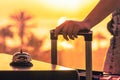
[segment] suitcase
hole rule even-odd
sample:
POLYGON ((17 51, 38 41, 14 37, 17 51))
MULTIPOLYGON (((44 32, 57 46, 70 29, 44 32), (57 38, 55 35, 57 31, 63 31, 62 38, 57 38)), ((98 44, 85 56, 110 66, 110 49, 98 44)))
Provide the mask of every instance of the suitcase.
MULTIPOLYGON (((92 31, 88 30, 84 30, 86 31, 79 31, 77 35, 80 36, 84 36, 85 43, 85 47, 86 59, 86 74, 85 72, 86 76, 86 80, 92 80, 92 48, 91 44, 92 40, 92 31)), ((54 34, 54 29, 52 30, 50 30, 51 45, 51 63, 53 64, 57 64, 57 44, 58 36, 55 37, 54 34)), ((62 32, 60 32, 59 35, 62 35, 62 32)))

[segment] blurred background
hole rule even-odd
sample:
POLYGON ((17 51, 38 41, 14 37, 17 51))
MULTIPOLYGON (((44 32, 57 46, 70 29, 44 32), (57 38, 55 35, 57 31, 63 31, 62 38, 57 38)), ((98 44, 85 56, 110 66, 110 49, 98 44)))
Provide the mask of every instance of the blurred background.
MULTIPOLYGON (((9 54, 13 54, 16 52, 20 51, 21 48, 22 50, 27 52, 30 53, 33 59, 48 62, 50 62, 50 52, 51 48, 50 37, 50 33, 49 35, 50 30, 55 28, 60 24, 66 20, 66 19, 79 20, 79 21, 84 19, 94 7, 98 2, 100 0, 0 0, 0 53, 9 54)), ((84 69, 85 67, 85 50, 84 39, 83 37, 79 37, 79 38, 74 40, 66 41, 60 35, 58 42, 58 63, 61 65, 69 67, 76 68, 84 69)), ((109 44, 109 40, 111 37, 110 33, 107 30, 106 25, 109 20, 110 20, 111 16, 110 14, 107 18, 106 18, 92 29, 93 33, 92 49, 93 57, 93 69, 96 70, 102 71, 106 54, 109 44)))

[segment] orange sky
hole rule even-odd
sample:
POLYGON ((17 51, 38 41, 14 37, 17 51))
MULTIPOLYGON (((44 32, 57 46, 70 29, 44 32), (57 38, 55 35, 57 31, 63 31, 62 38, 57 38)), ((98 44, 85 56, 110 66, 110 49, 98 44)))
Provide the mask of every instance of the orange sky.
POLYGON ((58 17, 65 15, 73 17, 78 16, 79 12, 84 6, 88 7, 89 5, 89 8, 86 8, 85 12, 86 11, 87 11, 95 5, 98 1, 99 0, 90 0, 92 1, 88 0, 1 0, 0 3, 0 11, 1 9, 0 17, 2 16, 6 16, 7 14, 12 12, 16 10, 23 9, 28 10, 32 13, 33 13, 38 16, 41 17, 45 18, 58 17))
MULTIPOLYGON (((56 26, 57 22, 61 17, 67 17, 68 19, 77 19, 80 20, 84 18, 87 16, 87 14, 91 11, 92 8, 96 5, 99 0, 0 0, 0 10, 2 11, 0 12, 0 27, 2 24, 6 24, 6 22, 8 22, 8 19, 7 18, 9 18, 10 14, 14 13, 15 11, 19 11, 19 10, 26 10, 28 12, 34 15, 36 19, 38 20, 38 24, 42 26, 48 26, 49 28, 52 28, 51 26, 54 26, 54 27, 56 26), (50 27, 48 25, 50 25, 50 27), (41 23, 42 23, 42 24, 41 23), (46 23, 46 24, 45 24, 46 23)), ((102 24, 100 24, 100 26, 105 26, 106 24, 103 24, 106 23, 106 21, 103 22, 102 24)), ((108 20, 109 18, 107 19, 108 20)))
POLYGON ((52 19, 57 20, 62 17, 72 18, 81 20, 82 19, 86 17, 87 15, 91 10, 97 3, 100 0, 0 0, 0 11, 1 9, 0 16, 0 24, 1 24, 7 20, 5 20, 6 16, 8 18, 10 14, 14 13, 15 11, 24 10, 25 10, 34 15, 35 15, 36 18, 44 20, 45 19, 52 19))
MULTIPOLYGON (((6 25, 10 20, 8 20, 9 16, 17 11, 21 10, 25 10, 29 13, 33 15, 34 15, 36 20, 34 20, 38 25, 39 26, 42 28, 47 29, 48 32, 51 29, 56 27, 58 23, 58 20, 62 17, 67 17, 69 19, 76 19, 80 20, 84 19, 91 10, 97 3, 100 0, 0 0, 0 11, 1 9, 0 16, 0 26, 6 25)), ((106 24, 102 23, 104 24, 99 25, 101 26, 105 26, 106 24)))

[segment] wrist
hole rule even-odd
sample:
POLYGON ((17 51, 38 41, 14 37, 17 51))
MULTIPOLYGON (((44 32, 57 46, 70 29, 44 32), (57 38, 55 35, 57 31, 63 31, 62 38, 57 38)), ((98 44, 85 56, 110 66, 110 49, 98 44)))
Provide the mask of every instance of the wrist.
POLYGON ((90 30, 92 28, 90 22, 88 21, 83 21, 84 25, 84 28, 90 30))

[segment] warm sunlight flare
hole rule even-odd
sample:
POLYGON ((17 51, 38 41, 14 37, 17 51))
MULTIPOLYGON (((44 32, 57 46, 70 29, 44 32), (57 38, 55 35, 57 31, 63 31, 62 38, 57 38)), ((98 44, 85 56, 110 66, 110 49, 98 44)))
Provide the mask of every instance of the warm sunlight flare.
POLYGON ((109 42, 105 41, 107 40, 102 40, 100 43, 100 47, 102 48, 106 48, 107 45, 108 47, 109 42))
POLYGON ((72 70, 70 68, 60 67, 58 67, 58 69, 63 70, 72 70))
POLYGON ((98 48, 98 44, 97 40, 93 40, 95 41, 92 43, 93 50, 97 50, 99 47, 98 48))
MULTIPOLYGON (((42 2, 44 2, 45 4, 55 9, 65 9, 69 11, 71 11, 71 10, 77 10, 77 7, 79 7, 80 3, 83 2, 82 0, 43 0, 42 2)), ((41 2, 41 1, 40 1, 41 2)))
POLYGON ((58 21, 58 26, 67 20, 68 20, 67 17, 61 17, 58 21))
POLYGON ((62 47, 61 48, 65 49, 69 49, 73 48, 73 45, 66 41, 61 41, 61 43, 60 41, 58 45, 62 47))

